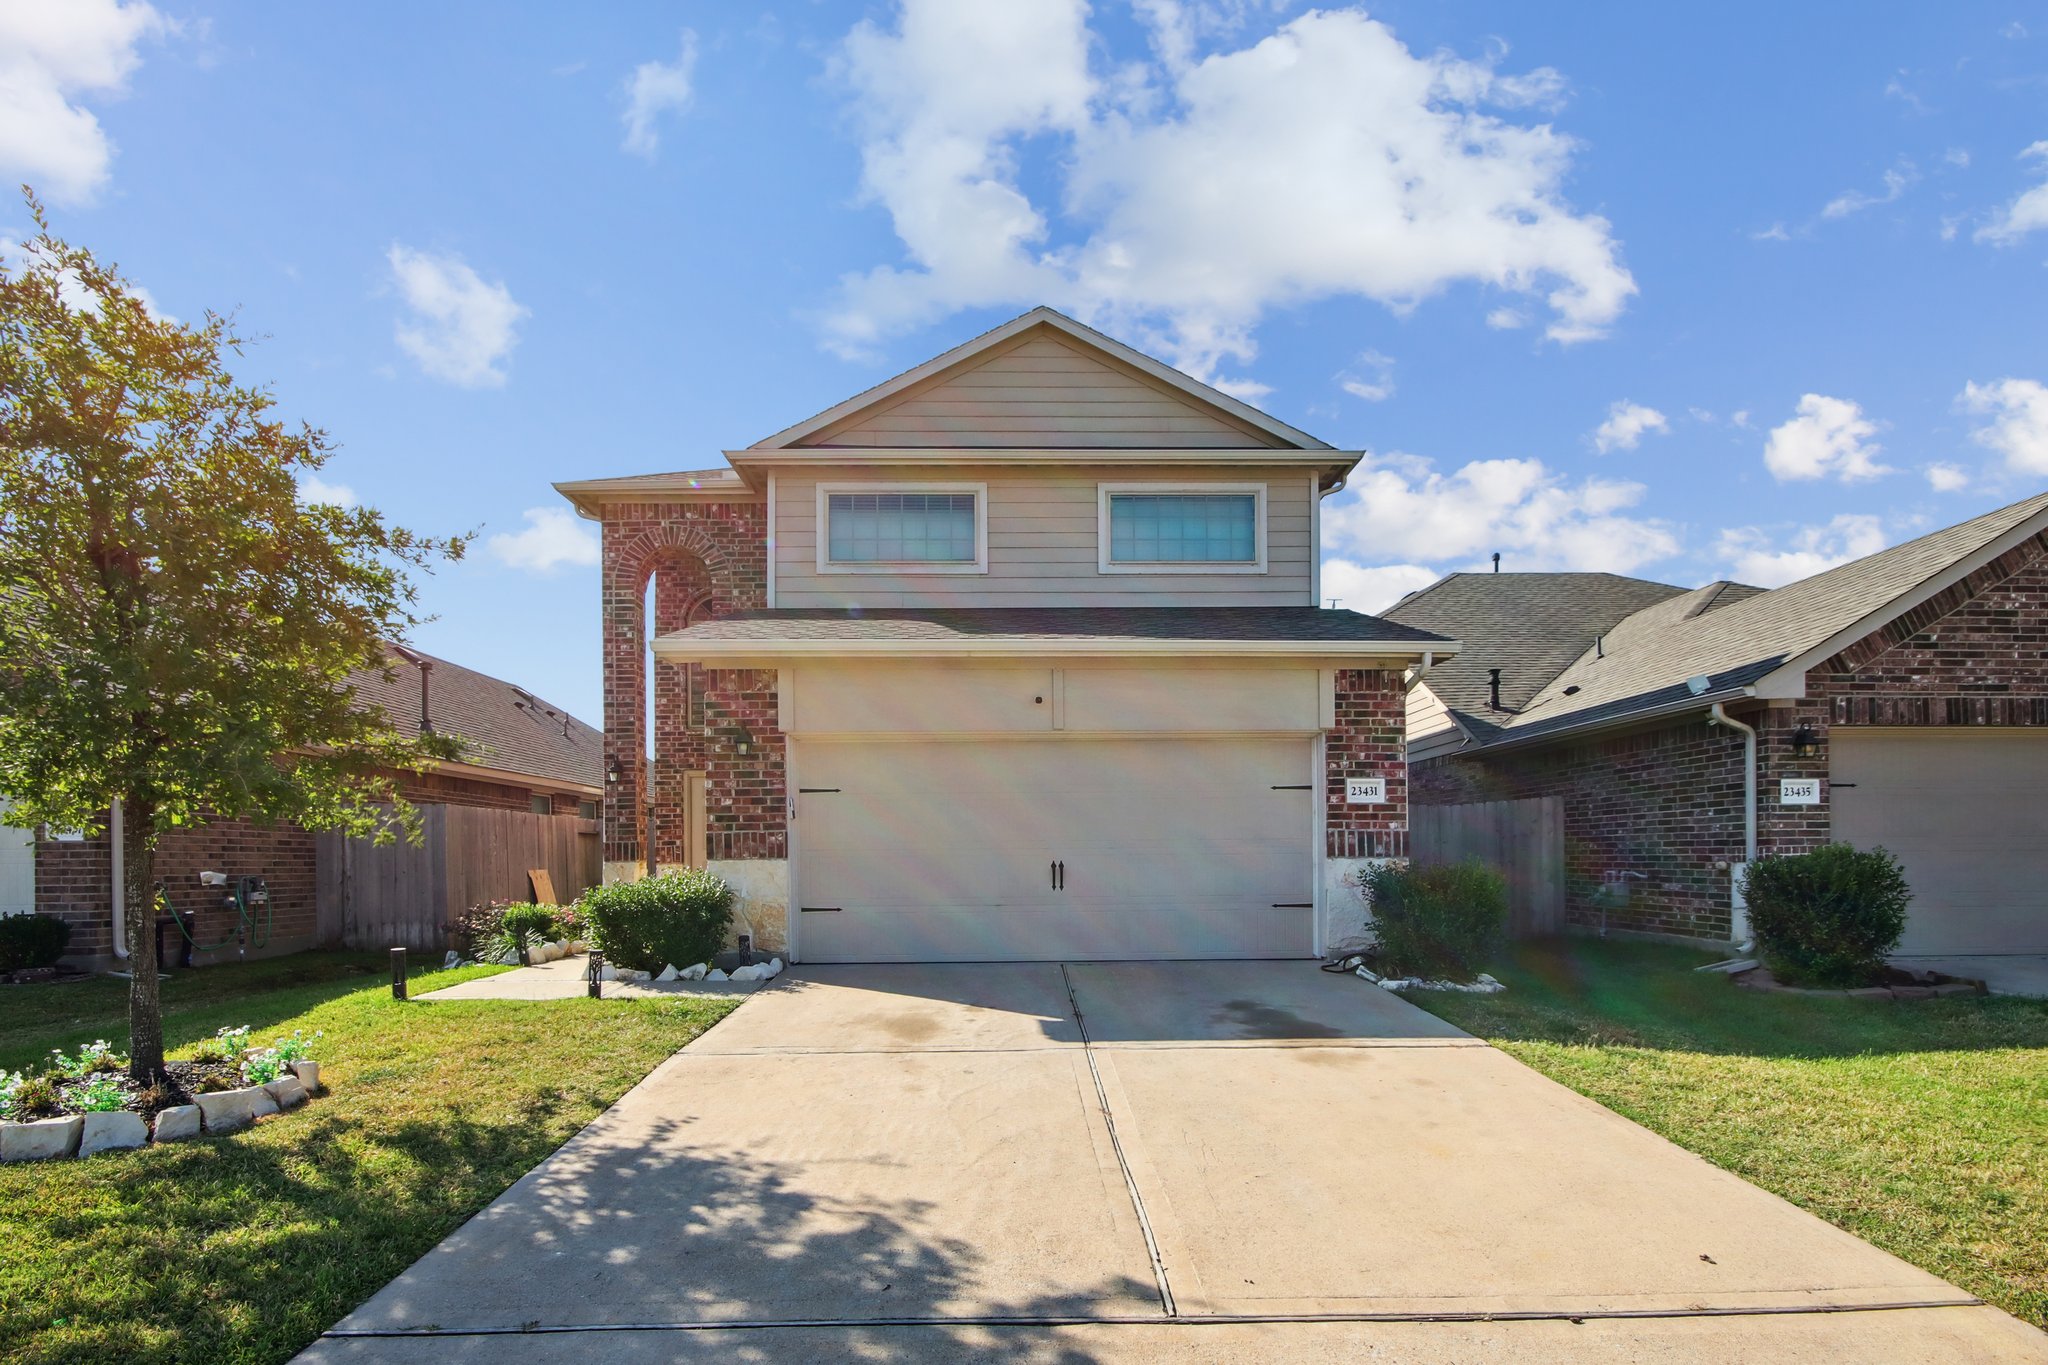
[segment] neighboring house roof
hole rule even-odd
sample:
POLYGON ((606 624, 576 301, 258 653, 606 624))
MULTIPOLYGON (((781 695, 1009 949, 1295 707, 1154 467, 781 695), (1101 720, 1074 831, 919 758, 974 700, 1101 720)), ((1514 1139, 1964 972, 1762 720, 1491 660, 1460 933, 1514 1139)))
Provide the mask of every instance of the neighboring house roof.
POLYGON ((392 656, 392 678, 372 668, 359 671, 349 679, 360 702, 382 709, 392 727, 410 738, 419 735, 422 697, 420 660, 430 665, 428 700, 430 718, 436 733, 459 736, 465 743, 463 762, 469 766, 538 779, 543 782, 601 789, 603 782, 603 748, 601 732, 512 684, 408 647, 392 656))
POLYGON ((1422 680, 1467 734, 1489 732, 1538 694, 1542 687, 1592 645, 1596 637, 1636 611, 1686 591, 1675 586, 1606 573, 1456 573, 1408 597, 1384 614, 1389 620, 1455 637, 1465 643, 1465 650, 1452 659, 1435 665, 1422 680), (1489 669, 1501 669, 1501 712, 1491 708, 1489 669))
POLYGON ((657 655, 686 658, 757 655, 1101 653, 1246 654, 1317 653, 1419 655, 1454 652, 1458 643, 1435 633, 1355 612, 1302 607, 1103 607, 880 609, 788 609, 742 612, 702 621, 654 641, 657 655))
POLYGON ((1036 327, 1048 327, 1084 345, 1103 352, 1144 375, 1257 430, 1280 445, 1305 450, 1330 450, 1325 442, 1049 307, 1040 306, 794 425, 754 443, 749 451, 773 451, 797 446, 861 410, 882 404, 914 385, 962 365, 1036 327))
MULTIPOLYGON (((1747 695, 1803 696, 1805 672, 2048 526, 2048 494, 2043 494, 1770 591, 1716 582, 1657 602, 1629 615, 1605 632, 1600 648, 1583 650, 1509 717, 1474 740, 1489 748, 1553 738, 1590 728, 1632 722, 1747 695)), ((1466 627, 1468 649, 1475 657, 1487 651, 1488 633, 1475 623, 1466 627)))
POLYGON ((758 496, 735 469, 727 467, 708 470, 678 471, 558 482, 553 485, 586 519, 600 519, 603 504, 638 501, 654 496, 663 501, 718 501, 751 500, 758 496))

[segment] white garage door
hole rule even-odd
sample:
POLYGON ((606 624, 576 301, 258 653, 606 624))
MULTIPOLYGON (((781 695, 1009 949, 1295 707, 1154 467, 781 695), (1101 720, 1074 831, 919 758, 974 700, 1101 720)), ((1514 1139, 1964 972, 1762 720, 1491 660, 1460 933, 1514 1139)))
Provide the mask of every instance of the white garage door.
POLYGON ((798 742, 797 838, 800 957, 813 962, 1302 957, 1312 950, 1312 751, 1306 739, 1152 739, 798 742))
POLYGON ((2024 729, 1988 731, 1837 728, 1831 736, 1830 800, 1834 838, 1861 847, 1883 845, 1900 859, 1914 895, 1900 952, 1912 954, 2048 954, 2048 734, 2024 729))
MULTIPOLYGON (((35 867, 34 834, 31 830, 0 824, 0 916, 33 912, 34 907, 35 867)), ((0 811, 4 811, 10 803, 0 797, 0 811)))

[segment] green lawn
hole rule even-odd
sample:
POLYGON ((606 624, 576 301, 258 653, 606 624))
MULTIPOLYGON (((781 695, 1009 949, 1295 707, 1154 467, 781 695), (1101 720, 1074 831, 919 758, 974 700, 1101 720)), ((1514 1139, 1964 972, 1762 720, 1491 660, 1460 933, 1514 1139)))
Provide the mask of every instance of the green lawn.
POLYGON ((1722 977, 1690 970, 1710 958, 1679 947, 1576 940, 1521 948, 1499 976, 1509 991, 1490 997, 1410 992, 1406 998, 1501 1047, 1543 1073, 1771 1191, 2035 1324, 2048 1320, 2048 1002, 1998 998, 1898 1002, 1766 995, 1737 989, 1722 977))
MULTIPOLYGON (((395 1003, 381 957, 307 954, 181 973, 164 984, 167 1039, 174 1052, 226 1024, 253 1024, 252 1043, 298 1028, 325 1031, 317 1052, 331 1094, 241 1134, 70 1162, 0 1166, 0 1358, 24 1362, 139 1360, 230 1362, 286 1360, 502 1191, 664 1059, 725 1014, 733 1002, 700 1000, 395 1003)), ((16 1067, 99 1036, 125 1046, 125 982, 96 981, 0 989, 0 1067, 16 1067)), ((468 968, 414 976, 414 993, 502 969, 468 968)))

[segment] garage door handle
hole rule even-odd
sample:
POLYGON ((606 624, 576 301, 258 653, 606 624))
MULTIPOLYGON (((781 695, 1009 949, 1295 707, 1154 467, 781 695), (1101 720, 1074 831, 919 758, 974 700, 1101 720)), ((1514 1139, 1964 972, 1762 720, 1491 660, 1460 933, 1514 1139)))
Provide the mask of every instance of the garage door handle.
POLYGON ((1064 861, 1055 861, 1048 865, 1052 889, 1059 890, 1064 890, 1064 861))

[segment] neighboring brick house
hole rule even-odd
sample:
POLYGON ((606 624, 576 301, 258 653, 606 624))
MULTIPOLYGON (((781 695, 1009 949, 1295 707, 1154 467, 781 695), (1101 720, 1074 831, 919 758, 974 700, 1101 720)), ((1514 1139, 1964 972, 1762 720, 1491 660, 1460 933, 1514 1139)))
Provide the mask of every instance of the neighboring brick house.
POLYGON ((731 468, 566 482, 557 488, 602 529, 608 877, 703 863, 732 882, 756 941, 810 961, 1306 956, 1357 934, 1363 915, 1346 873, 1407 851, 1402 672, 1457 648, 1452 640, 1357 613, 1318 609, 1320 504, 1359 460, 1051 310, 1038 309, 747 449, 725 451, 731 468))
MULTIPOLYGON (((391 679, 369 669, 351 679, 362 705, 380 707, 399 732, 416 737, 423 721, 464 742, 464 759, 394 776, 401 794, 411 803, 485 807, 595 818, 603 791, 602 736, 591 727, 511 684, 410 649, 393 653, 391 679)), ((234 819, 162 832, 153 871, 175 909, 197 911, 195 937, 203 944, 226 943, 200 961, 301 951, 315 943, 316 837, 297 825, 234 819), (267 943, 237 941, 240 916, 221 902, 222 890, 201 887, 200 872, 264 877, 270 897, 271 934, 267 943)), ((0 913, 31 909, 63 919, 73 926, 67 958, 87 966, 111 966, 121 954, 116 937, 111 845, 107 838, 28 837, 24 830, 0 852, 0 887, 14 888, 0 913)), ((176 952, 177 934, 167 930, 166 950, 176 952)))
POLYGON ((1573 924, 1726 941, 1748 938, 1738 890, 1739 867, 1750 854, 1747 727, 1754 729, 1754 853, 1799 852, 1833 841, 1886 846, 1901 858, 1915 896, 1901 953, 1936 956, 2048 952, 2048 847, 2039 803, 2048 779, 2048 495, 2041 495, 1772 591, 1723 581, 1692 590, 1605 574, 1455 574, 1388 611, 1392 620, 1460 636, 1463 653, 1416 676, 1409 693, 1411 799, 1426 805, 1558 795, 1565 809, 1568 918, 1573 924))

